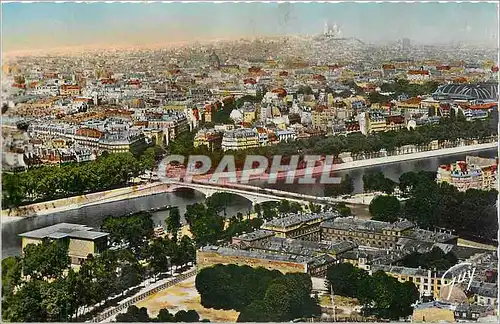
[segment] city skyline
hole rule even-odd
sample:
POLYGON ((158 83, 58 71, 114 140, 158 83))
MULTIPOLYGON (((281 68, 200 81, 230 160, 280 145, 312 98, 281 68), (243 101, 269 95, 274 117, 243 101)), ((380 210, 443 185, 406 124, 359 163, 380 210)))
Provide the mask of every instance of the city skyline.
POLYGON ((457 43, 496 45, 498 25, 497 8, 495 3, 296 3, 145 3, 9 3, 2 5, 3 53, 32 50, 47 50, 60 47, 145 46, 153 44, 198 41, 256 36, 301 35, 321 34, 325 20, 336 23, 342 31, 342 36, 359 38, 370 43, 396 41, 407 38, 416 43, 457 43))

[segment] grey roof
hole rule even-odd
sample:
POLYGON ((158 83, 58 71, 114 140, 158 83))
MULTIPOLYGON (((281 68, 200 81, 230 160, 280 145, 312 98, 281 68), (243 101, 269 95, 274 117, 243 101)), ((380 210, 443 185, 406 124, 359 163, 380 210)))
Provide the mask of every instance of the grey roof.
POLYGON ((389 225, 388 225, 386 229, 392 229, 400 231, 403 231, 415 227, 415 224, 407 220, 401 220, 389 225))
POLYGON ((462 303, 457 305, 455 311, 464 312, 470 311, 472 312, 476 312, 481 314, 494 309, 491 304, 490 306, 484 305, 474 304, 462 303))
POLYGON ((396 244, 406 251, 412 252, 425 253, 430 251, 435 247, 439 248, 446 254, 452 251, 456 246, 451 244, 437 243, 428 242, 415 240, 411 238, 402 237, 398 240, 396 244))
POLYGON ((387 273, 391 273, 396 274, 412 276, 428 276, 428 270, 419 268, 411 268, 398 266, 380 265, 373 265, 370 269, 374 272, 381 270, 387 273))
POLYGON ((281 262, 290 262, 306 264, 311 261, 311 258, 302 256, 292 255, 285 255, 269 253, 265 252, 261 252, 238 249, 225 247, 211 246, 206 246, 199 249, 203 252, 215 252, 221 255, 228 256, 235 256, 251 258, 271 260, 281 262))
POLYGON ((447 233, 443 233, 435 232, 427 230, 414 228, 409 231, 404 236, 410 238, 424 242, 437 243, 442 243, 446 242, 455 238, 457 238, 457 236, 447 233))
POLYGON ((316 268, 321 266, 330 264, 334 262, 335 260, 336 259, 327 254, 323 254, 315 257, 308 263, 308 267, 311 268, 316 268))
POLYGON ((273 251, 283 253, 314 257, 319 254, 330 253, 338 254, 352 249, 356 247, 354 243, 346 241, 336 242, 317 242, 283 238, 273 237, 264 241, 255 242, 250 245, 250 248, 255 249, 273 251))
POLYGON ((390 223, 383 222, 379 221, 369 220, 365 220, 352 217, 344 217, 340 218, 337 218, 332 221, 328 221, 321 224, 322 227, 332 228, 349 231, 350 230, 358 231, 377 232, 382 232, 386 227, 390 225, 390 223))
POLYGON ((109 233, 95 231, 85 230, 81 231, 78 231, 70 233, 70 237, 75 238, 83 239, 92 240, 102 237, 109 235, 107 234, 109 233))
POLYGON ((443 85, 438 88, 433 95, 460 95, 469 97, 477 99, 494 99, 498 98, 498 84, 492 83, 486 83, 482 84, 451 84, 443 85))
POLYGON ((497 298, 498 294, 498 285, 495 283, 479 282, 474 280, 471 284, 470 289, 470 291, 481 296, 492 298, 497 298))
POLYGON ((108 233, 102 232, 92 231, 92 228, 85 225, 78 224, 64 223, 60 223, 50 226, 46 227, 32 231, 19 234, 19 236, 29 238, 41 239, 45 238, 56 239, 60 239, 66 237, 77 238, 91 240, 108 235, 108 233))
POLYGON ((260 229, 252 232, 243 234, 239 236, 235 237, 235 239, 238 239, 242 241, 252 241, 257 240, 268 237, 274 236, 274 232, 266 230, 260 229))
POLYGON ((442 309, 447 309, 451 310, 453 306, 451 305, 453 304, 445 302, 439 301, 431 301, 433 302, 422 303, 415 305, 415 309, 437 308, 442 309))
POLYGON ((285 215, 284 217, 275 219, 265 223, 262 226, 262 228, 277 227, 285 228, 295 226, 300 224, 306 222, 314 220, 325 220, 332 219, 339 216, 339 214, 334 212, 326 212, 328 213, 311 214, 313 213, 303 214, 305 213, 291 214, 285 215))

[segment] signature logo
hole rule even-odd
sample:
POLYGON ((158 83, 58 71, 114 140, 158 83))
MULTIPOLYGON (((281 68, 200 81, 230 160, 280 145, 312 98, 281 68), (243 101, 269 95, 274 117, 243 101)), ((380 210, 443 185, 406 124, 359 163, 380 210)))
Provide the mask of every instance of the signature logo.
POLYGON ((476 269, 471 263, 462 263, 455 265, 446 271, 441 277, 442 287, 450 286, 448 294, 447 299, 449 299, 454 288, 455 284, 459 284, 468 282, 467 286, 466 291, 469 290, 473 280, 476 269), (449 280, 449 282, 444 282, 449 280))

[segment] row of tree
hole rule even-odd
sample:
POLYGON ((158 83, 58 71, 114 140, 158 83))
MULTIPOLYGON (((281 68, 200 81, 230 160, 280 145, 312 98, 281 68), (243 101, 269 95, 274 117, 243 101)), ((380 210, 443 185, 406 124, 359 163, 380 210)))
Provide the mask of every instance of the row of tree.
POLYGON ((439 83, 435 81, 428 81, 421 84, 410 83, 407 79, 397 79, 392 83, 383 83, 380 87, 382 93, 391 93, 388 95, 382 95, 377 92, 373 92, 368 95, 368 98, 371 103, 385 103, 398 99, 398 96, 402 95, 406 95, 410 98, 416 97, 420 95, 427 95, 431 94, 437 90, 439 83))
POLYGON ((232 309, 240 312, 237 322, 282 322, 300 318, 311 317, 320 315, 320 308, 316 299, 311 297, 312 283, 309 275, 301 273, 295 273, 283 274, 276 270, 271 271, 263 268, 252 268, 248 266, 224 265, 216 265, 209 268, 202 269, 196 278, 196 287, 201 297, 201 303, 204 307, 227 310, 232 309))
POLYGON ((70 261, 67 255, 67 245, 60 241, 50 242, 46 241, 36 247, 29 245, 25 248, 22 258, 10 257, 2 261, 2 281, 7 284, 2 286, 2 316, 4 320, 14 322, 63 322, 80 319, 84 308, 101 304, 111 296, 123 294, 128 288, 138 285, 145 277, 146 269, 139 264, 133 253, 127 250, 109 250, 95 257, 90 256, 82 264, 79 271, 75 272, 70 266, 70 261))
POLYGON ((15 322, 40 322, 53 321, 64 322, 81 318, 84 308, 97 307, 110 302, 110 297, 119 298, 125 294, 127 290, 138 285, 146 279, 166 274, 175 266, 180 269, 195 261, 195 244, 189 237, 184 236, 178 241, 177 236, 169 237, 155 237, 151 215, 146 212, 133 215, 107 218, 103 221, 102 229, 108 232, 111 248, 95 256, 90 255, 82 263, 78 272, 72 270, 68 253, 68 242, 63 240, 45 241, 38 245, 29 244, 25 247, 22 257, 12 257, 2 260, 2 315, 4 320, 15 322))
POLYGON ((498 227, 496 203, 498 192, 494 190, 487 191, 474 189, 470 189, 464 192, 447 183, 436 183, 435 178, 435 172, 418 171, 420 172, 408 172, 401 175, 398 183, 386 178, 382 173, 370 174, 363 176, 365 190, 382 191, 389 195, 376 197, 372 201, 369 208, 370 212, 375 220, 391 222, 404 218, 414 222, 421 228, 432 229, 446 228, 455 231, 459 236, 492 240, 496 239, 498 227), (391 195, 397 187, 401 193, 406 199, 403 204, 395 197, 391 195))
POLYGON ((330 266, 327 272, 327 279, 328 291, 331 287, 335 295, 357 298, 361 305, 365 316, 376 316, 377 318, 397 320, 411 315, 413 311, 412 305, 419 299, 419 293, 415 285, 411 282, 400 283, 397 279, 387 275, 382 271, 378 271, 371 275, 366 271, 351 264, 347 263, 342 263, 330 266))
MULTIPOLYGON (((237 168, 242 168, 247 155, 251 154, 267 156, 271 164, 273 157, 278 155, 286 157, 294 155, 331 155, 335 157, 344 152, 350 152, 356 158, 362 156, 366 158, 377 157, 382 149, 385 149, 388 155, 398 154, 397 149, 407 145, 415 145, 424 149, 429 148, 432 141, 436 140, 440 143, 450 142, 453 146, 459 139, 468 140, 490 138, 496 134, 496 129, 491 128, 488 120, 475 120, 471 122, 449 118, 442 118, 438 124, 420 126, 415 129, 404 129, 370 134, 366 136, 360 133, 351 133, 347 135, 338 135, 326 137, 317 136, 295 141, 245 150, 233 151, 212 151, 204 146, 194 147, 193 143, 194 133, 183 134, 168 147, 171 154, 178 154, 186 156, 192 154, 210 156, 213 169, 218 165, 224 155, 230 154, 234 156, 237 168)), ((281 161, 286 164, 289 161, 281 161)))
POLYGON ((128 308, 126 313, 121 313, 116 316, 116 322, 121 323, 129 322, 134 323, 156 322, 163 323, 182 323, 211 322, 208 320, 200 320, 199 314, 194 310, 187 310, 189 311, 181 310, 172 315, 167 309, 161 309, 158 314, 157 317, 153 318, 150 317, 145 307, 139 308, 133 305, 128 308))
POLYGON ((157 148, 148 148, 139 156, 135 156, 131 153, 103 154, 94 161, 82 163, 70 163, 53 166, 44 166, 35 168, 19 173, 3 173, 2 180, 2 189, 3 193, 2 200, 3 205, 10 208, 30 203, 56 199, 111 189, 124 186, 133 178, 142 174, 147 170, 152 170, 162 153, 157 148))

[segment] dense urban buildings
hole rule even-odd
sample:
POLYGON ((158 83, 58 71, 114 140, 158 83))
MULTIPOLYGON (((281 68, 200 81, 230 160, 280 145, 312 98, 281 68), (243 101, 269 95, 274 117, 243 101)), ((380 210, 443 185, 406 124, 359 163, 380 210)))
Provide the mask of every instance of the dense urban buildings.
POLYGON ((454 21, 437 9, 409 9, 410 18, 423 22, 422 11, 434 23, 420 26, 393 9, 350 14, 339 11, 339 23, 323 19, 338 12, 318 9, 316 16, 289 3, 280 4, 237 13, 228 9, 183 8, 165 19, 152 5, 147 16, 138 9, 125 13, 117 6, 108 18, 106 9, 73 11, 53 22, 22 12, 7 17, 7 44, 36 42, 62 33, 77 42, 93 41, 114 44, 119 33, 126 35, 122 41, 139 43, 130 49, 108 44, 101 49, 44 52, 30 51, 29 55, 6 55, 2 63, 2 201, 3 243, 9 242, 8 256, 2 260, 2 319, 12 322, 77 321, 106 322, 195 322, 206 321, 249 322, 386 321, 479 321, 498 314, 498 257, 497 222, 498 159, 493 151, 498 144, 498 49, 479 41, 499 37, 486 27, 495 17, 466 12, 466 17, 448 10, 454 21), (217 162, 228 161, 227 174, 245 174, 249 155, 261 157, 249 169, 261 172, 246 184, 205 180, 207 176, 220 176, 217 162), (295 179, 330 163, 339 183, 305 184, 295 179), (197 41, 156 45, 137 45, 150 39, 158 43, 186 38, 191 34, 197 41), (165 162, 167 157, 207 157, 212 165, 190 160, 165 162), (272 182, 275 162, 281 163, 277 184, 272 182), (27 30, 53 28, 53 36, 27 30), (206 175, 187 176, 204 167, 208 169, 206 175), (473 39, 480 28, 491 34, 473 39), (294 182, 282 184, 285 172, 294 182), (228 32, 240 38, 223 39, 228 32), (314 156, 312 169, 307 157, 314 156))

